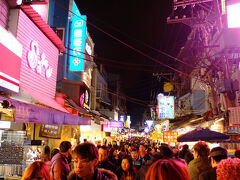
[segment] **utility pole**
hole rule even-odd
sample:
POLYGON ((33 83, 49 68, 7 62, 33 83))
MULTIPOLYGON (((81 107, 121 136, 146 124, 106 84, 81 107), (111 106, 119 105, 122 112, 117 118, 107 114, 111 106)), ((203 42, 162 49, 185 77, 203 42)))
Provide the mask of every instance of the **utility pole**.
MULTIPOLYGON (((168 17, 167 22, 171 24, 172 23, 182 23, 188 25, 192 30, 191 35, 192 39, 188 41, 192 41, 190 49, 196 49, 196 56, 201 54, 208 62, 208 67, 206 71, 203 76, 201 74, 197 73, 201 80, 207 82, 207 85, 210 87, 212 103, 211 101, 213 113, 216 115, 218 114, 218 107, 219 99, 216 92, 216 83, 214 82, 213 75, 214 73, 212 68, 213 61, 211 56, 211 52, 216 48, 220 46, 213 44, 211 37, 211 32, 209 32, 209 29, 214 28, 219 31, 222 29, 221 13, 220 6, 217 0, 188 0, 180 1, 174 0, 173 10, 172 14, 168 17)), ((195 60, 198 65, 196 71, 202 71, 202 66, 205 62, 197 58, 195 60)))

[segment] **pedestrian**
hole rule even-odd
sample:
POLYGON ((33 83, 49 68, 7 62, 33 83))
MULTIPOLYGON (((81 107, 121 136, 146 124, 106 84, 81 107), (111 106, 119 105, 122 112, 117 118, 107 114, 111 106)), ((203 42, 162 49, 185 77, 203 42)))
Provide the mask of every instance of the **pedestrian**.
POLYGON ((228 155, 227 150, 223 147, 219 147, 221 146, 217 147, 216 147, 211 150, 209 155, 210 155, 211 160, 211 164, 212 168, 200 174, 199 179, 200 180, 216 180, 217 178, 216 171, 217 167, 221 160, 226 159, 227 159, 228 155))
POLYGON ((51 152, 51 160, 53 157, 54 156, 60 152, 60 150, 56 148, 54 148, 51 152))
POLYGON ((116 149, 112 147, 111 149, 110 147, 108 158, 111 163, 115 165, 116 165, 118 160, 117 157, 117 150, 116 149))
POLYGON ((183 145, 182 149, 179 153, 179 157, 182 159, 184 159, 186 153, 190 151, 189 148, 190 147, 186 144, 184 145, 183 145))
POLYGON ((239 180, 240 178, 240 159, 238 158, 229 158, 227 159, 221 160, 221 161, 217 167, 217 180, 239 180))
POLYGON ((158 160, 163 158, 162 154, 159 152, 155 153, 154 153, 151 158, 152 159, 148 160, 145 164, 143 164, 139 170, 136 175, 135 180, 145 180, 146 173, 149 168, 152 164, 158 160))
POLYGON ((48 167, 49 171, 50 169, 52 164, 51 161, 50 147, 49 146, 45 146, 42 154, 41 159, 44 163, 45 161, 45 163, 48 167))
POLYGON ((163 159, 165 159, 173 158, 173 156, 174 156, 172 148, 166 144, 162 144, 159 148, 160 150, 161 155, 162 153, 163 159))
POLYGON ((117 176, 119 180, 134 180, 136 174, 136 170, 133 165, 132 163, 132 159, 131 156, 127 155, 123 157, 120 168, 117 171, 117 176))
POLYGON ((133 162, 133 166, 138 170, 140 169, 143 163, 142 159, 138 156, 138 153, 136 148, 134 148, 133 150, 132 148, 131 157, 133 162))
POLYGON ((185 154, 184 158, 184 162, 187 167, 188 165, 194 158, 193 153, 189 151, 185 154))
POLYGON ((149 167, 148 171, 147 171, 145 180, 185 180, 190 180, 186 166, 181 162, 177 160, 173 159, 161 159, 157 161, 153 164, 153 165, 149 167))
POLYGON ((208 158, 209 152, 210 150, 208 146, 205 142, 201 141, 200 141, 194 145, 193 150, 194 150, 193 154, 194 158, 188 165, 188 169, 189 175, 191 180, 197 180, 199 179, 199 175, 203 172, 211 168, 209 161, 208 163, 208 158))
POLYGON ((98 161, 99 160, 98 168, 101 168, 109 170, 115 173, 116 173, 116 166, 108 159, 109 151, 108 153, 108 148, 105 146, 101 146, 98 151, 99 157, 98 161))
POLYGON ((146 146, 142 143, 141 145, 140 143, 139 150, 139 157, 143 160, 145 161, 145 159, 148 159, 148 156, 145 155, 147 155, 146 146), (145 156, 146 156, 146 157, 145 158, 145 156))
POLYGON ((36 161, 34 162, 27 167, 22 177, 22 180, 36 180, 41 179, 50 180, 50 176, 48 167, 44 162, 40 161, 36 161))
POLYGON ((240 158, 240 149, 236 149, 238 150, 235 150, 234 157, 236 158, 240 158))
POLYGON ((97 168, 98 160, 98 148, 93 145, 92 143, 87 142, 77 145, 73 151, 72 155, 73 161, 74 170, 69 174, 68 179, 69 180, 117 180, 117 176, 115 174, 108 170, 103 169, 99 169, 97 168))
POLYGON ((70 142, 68 141, 62 141, 60 145, 60 152, 53 157, 51 161, 52 163, 51 169, 50 171, 50 175, 52 180, 66 180, 68 175, 70 172, 71 171, 68 157, 71 155, 72 150, 72 146, 70 142))

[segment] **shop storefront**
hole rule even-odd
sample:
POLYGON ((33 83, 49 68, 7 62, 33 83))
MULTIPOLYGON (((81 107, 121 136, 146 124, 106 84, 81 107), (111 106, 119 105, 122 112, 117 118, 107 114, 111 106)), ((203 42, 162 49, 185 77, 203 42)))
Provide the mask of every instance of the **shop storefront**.
POLYGON ((88 141, 93 143, 97 145, 98 143, 102 143, 103 139, 103 135, 101 129, 101 125, 97 124, 93 121, 91 121, 91 125, 86 125, 88 126, 84 125, 80 126, 80 139, 81 141, 79 142, 83 142, 85 138, 88 141))
POLYGON ((36 11, 29 5, 23 6, 19 9, 12 9, 10 13, 8 26, 10 33, 1 25, 0 28, 1 33, 0 40, 1 56, 4 55, 0 60, 1 64, 8 62, 8 64, 4 64, 4 68, 0 68, 0 89, 3 96, 0 96, 0 111, 1 115, 0 124, 0 177, 8 177, 13 176, 20 178, 27 165, 40 158, 43 145, 48 145, 52 148, 58 147, 61 141, 68 140, 74 144, 76 140, 74 132, 74 128, 79 128, 79 125, 91 125, 91 121, 86 118, 71 114, 64 108, 64 104, 58 104, 55 99, 56 89, 56 82, 59 51, 65 51, 65 47, 57 36, 36 11))

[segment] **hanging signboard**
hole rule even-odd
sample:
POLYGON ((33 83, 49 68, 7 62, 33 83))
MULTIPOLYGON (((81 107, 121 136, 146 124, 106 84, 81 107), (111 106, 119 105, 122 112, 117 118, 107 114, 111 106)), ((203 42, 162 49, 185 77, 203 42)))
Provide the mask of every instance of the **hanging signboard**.
POLYGON ((122 122, 116 121, 110 121, 109 123, 108 121, 108 126, 112 128, 122 128, 123 124, 122 122))
POLYGON ((178 133, 173 131, 164 131, 163 134, 163 141, 168 143, 173 142, 177 142, 178 133))
POLYGON ((79 10, 78 9, 76 4, 74 0, 73 2, 73 6, 72 11, 73 13, 72 18, 71 37, 70 49, 69 64, 69 69, 72 71, 83 71, 84 69, 84 57, 85 47, 86 27, 86 17, 85 15, 81 15, 79 10))
POLYGON ((60 125, 53 125, 45 124, 41 124, 40 127, 39 135, 40 137, 44 137, 56 139, 61 139, 62 126, 60 125))
POLYGON ((174 96, 164 96, 163 94, 159 94, 157 98, 158 102, 158 118, 163 119, 173 119, 174 117, 174 96))

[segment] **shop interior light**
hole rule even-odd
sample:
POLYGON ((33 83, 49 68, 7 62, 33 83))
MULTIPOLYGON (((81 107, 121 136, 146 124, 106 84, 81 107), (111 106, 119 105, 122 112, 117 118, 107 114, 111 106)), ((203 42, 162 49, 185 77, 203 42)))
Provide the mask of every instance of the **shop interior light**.
POLYGON ((81 125, 80 127, 80 131, 86 131, 84 132, 88 131, 91 131, 91 126, 87 125, 81 125))
POLYGON ((0 128, 3 129, 9 129, 11 126, 11 122, 9 121, 0 121, 0 128))
POLYGON ((224 119, 225 118, 221 118, 217 120, 214 122, 216 123, 220 121, 223 121, 224 119))
POLYGON ((239 19, 240 15, 240 1, 239 3, 228 5, 227 6, 227 16, 228 28, 240 28, 240 23, 239 19))

